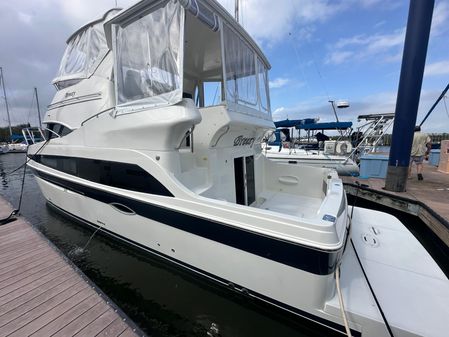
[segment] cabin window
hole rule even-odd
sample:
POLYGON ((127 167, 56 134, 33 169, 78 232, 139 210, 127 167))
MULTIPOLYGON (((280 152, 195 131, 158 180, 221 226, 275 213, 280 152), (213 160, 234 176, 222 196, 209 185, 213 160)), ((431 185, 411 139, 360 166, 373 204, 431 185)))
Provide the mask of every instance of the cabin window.
POLYGON ((74 157, 53 156, 45 155, 36 155, 31 158, 36 161, 44 165, 71 175, 93 182, 113 187, 140 192, 169 196, 173 196, 159 181, 147 172, 137 165, 133 164, 74 157))
POLYGON ((127 25, 116 26, 116 46, 115 50, 116 60, 116 77, 118 104, 124 106, 138 105, 143 106, 154 106, 175 104, 182 99, 182 90, 181 79, 182 63, 183 9, 176 2, 170 1, 165 5, 127 25))
POLYGON ((256 59, 254 51, 226 24, 223 24, 223 29, 225 62, 226 84, 226 90, 227 100, 236 103, 258 109, 257 77, 256 76, 256 59))
POLYGON ((47 140, 53 138, 62 137, 71 133, 73 130, 61 124, 57 123, 47 123, 44 132, 45 137, 47 140))

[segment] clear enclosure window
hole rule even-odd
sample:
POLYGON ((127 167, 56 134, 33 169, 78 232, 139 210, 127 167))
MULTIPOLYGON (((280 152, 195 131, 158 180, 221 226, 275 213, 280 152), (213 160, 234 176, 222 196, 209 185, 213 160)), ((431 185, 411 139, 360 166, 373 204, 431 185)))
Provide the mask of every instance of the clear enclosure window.
POLYGON ((257 62, 258 68, 258 75, 259 91, 260 105, 260 109, 262 112, 269 113, 270 111, 270 106, 268 98, 269 87, 267 70, 263 62, 258 57, 258 64, 257 62))
POLYGON ((223 23, 224 48, 225 58, 226 90, 227 100, 233 102, 258 109, 258 102, 257 83, 255 57, 255 53, 232 29, 223 23))
MULTIPOLYGON (((66 81, 70 86, 73 82, 73 79, 81 79, 89 77, 93 72, 99 60, 108 50, 103 27, 103 23, 98 23, 84 30, 80 33, 70 40, 63 56, 57 76, 57 80, 66 81), (72 80, 68 82, 65 80, 72 80)), ((59 83, 62 87, 64 83, 59 83)))
POLYGON ((177 3, 170 1, 164 7, 160 8, 125 26, 117 26, 116 60, 117 64, 117 84, 118 104, 124 104, 144 99, 146 103, 156 105, 176 103, 182 99, 181 80, 181 63, 182 57, 181 38, 183 34, 182 23, 182 8, 177 3))

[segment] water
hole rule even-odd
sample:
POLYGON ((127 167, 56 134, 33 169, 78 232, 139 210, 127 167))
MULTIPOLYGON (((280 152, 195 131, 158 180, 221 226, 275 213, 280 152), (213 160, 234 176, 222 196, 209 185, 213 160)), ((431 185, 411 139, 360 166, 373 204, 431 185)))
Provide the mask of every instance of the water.
MULTIPOLYGON (((319 336, 320 332, 302 322, 298 322, 297 318, 270 307, 257 304, 251 299, 214 285, 210 282, 178 269, 162 261, 149 257, 149 255, 114 241, 78 224, 60 215, 47 206, 32 174, 27 170, 21 213, 26 217, 94 282, 143 330, 150 336, 257 337, 319 336)), ((25 154, 5 154, 0 157, 0 165, 1 193, 17 208, 23 171, 19 170, 13 174, 8 173, 25 162, 25 154)))

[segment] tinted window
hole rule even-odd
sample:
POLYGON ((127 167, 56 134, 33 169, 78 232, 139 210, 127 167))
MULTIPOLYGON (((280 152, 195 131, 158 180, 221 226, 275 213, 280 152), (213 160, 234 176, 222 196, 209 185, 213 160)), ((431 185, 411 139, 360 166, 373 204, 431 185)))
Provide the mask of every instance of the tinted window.
POLYGON ((38 155, 33 157, 34 160, 52 168, 96 183, 129 190, 167 196, 173 196, 161 183, 150 174, 137 165, 133 164, 82 158, 56 156, 38 155))

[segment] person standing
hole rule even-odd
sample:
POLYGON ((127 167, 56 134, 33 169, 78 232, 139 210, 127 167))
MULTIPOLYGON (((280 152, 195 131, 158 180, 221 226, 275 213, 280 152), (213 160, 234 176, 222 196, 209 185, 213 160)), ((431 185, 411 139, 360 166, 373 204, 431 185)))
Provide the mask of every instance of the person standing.
POLYGON ((429 136, 425 133, 421 132, 421 126, 415 126, 413 141, 411 152, 411 156, 409 170, 409 178, 411 177, 412 165, 414 163, 416 164, 416 168, 417 172, 418 180, 423 180, 423 176, 422 173, 424 157, 428 155, 430 151, 431 145, 431 140, 429 136))

